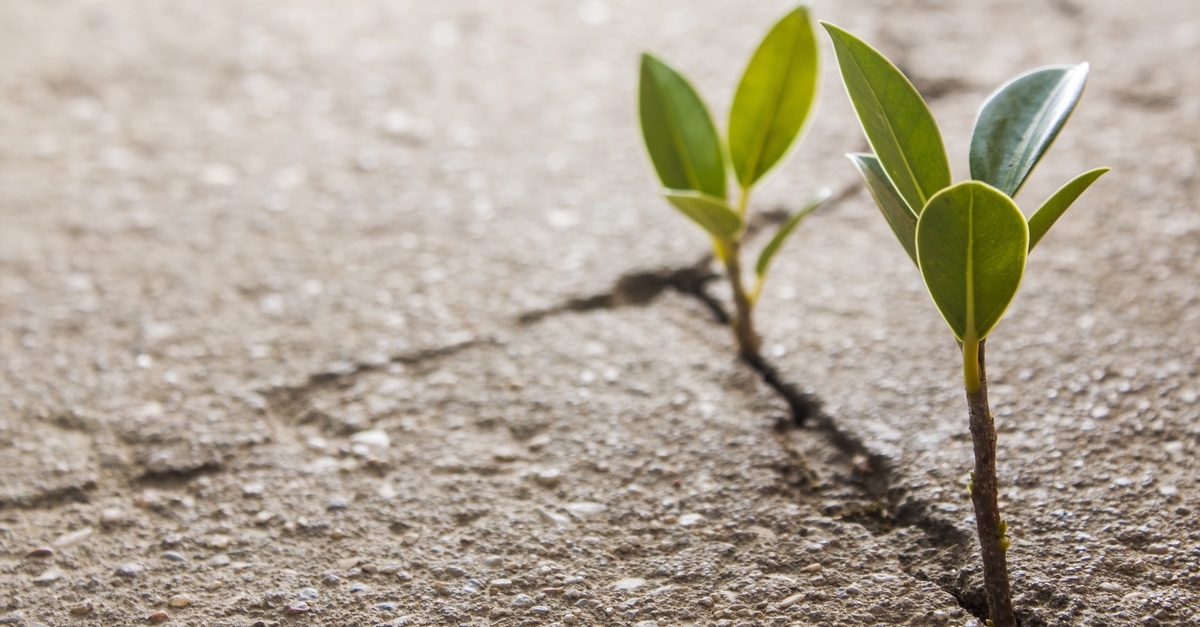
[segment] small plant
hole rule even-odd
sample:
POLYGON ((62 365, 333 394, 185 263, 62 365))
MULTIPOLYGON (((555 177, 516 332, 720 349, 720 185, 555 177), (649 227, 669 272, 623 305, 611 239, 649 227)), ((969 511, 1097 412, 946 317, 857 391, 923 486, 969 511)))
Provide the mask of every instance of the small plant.
POLYGON ((1027 220, 1013 199, 1070 116, 1084 90, 1089 65, 1043 67, 1018 76, 994 92, 984 103, 975 124, 969 151, 971 180, 953 185, 941 134, 927 105, 907 78, 879 52, 836 25, 822 23, 832 38, 847 91, 875 154, 849 154, 887 221, 921 273, 931 297, 959 341, 975 460, 968 489, 972 499, 981 551, 990 626, 1015 627, 1007 570, 1008 528, 999 511, 996 466, 997 437, 987 395, 984 342, 1016 294, 1029 253, 1065 211, 1107 168, 1091 169, 1065 184, 1027 220))
POLYGON ((731 322, 741 359, 762 370, 764 366, 752 315, 771 260, 801 220, 829 197, 829 190, 823 190, 784 222, 756 259, 754 286, 747 288, 742 271, 740 251, 748 220, 748 207, 752 188, 775 166, 782 162, 814 110, 819 74, 818 47, 807 7, 800 6, 781 19, 769 32, 752 57, 736 91, 729 118, 727 143, 723 145, 704 102, 681 74, 648 53, 642 55, 639 90, 639 112, 644 141, 668 201, 712 236, 715 255, 724 265, 731 286, 736 310, 731 322), (730 164, 740 191, 735 205, 728 204, 727 183, 730 164))

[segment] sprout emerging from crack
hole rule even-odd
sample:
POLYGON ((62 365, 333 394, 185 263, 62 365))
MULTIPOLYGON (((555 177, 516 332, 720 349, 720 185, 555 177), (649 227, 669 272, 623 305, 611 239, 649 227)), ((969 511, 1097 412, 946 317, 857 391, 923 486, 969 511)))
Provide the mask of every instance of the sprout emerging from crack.
POLYGON ((841 28, 823 22, 834 44, 844 84, 875 154, 849 154, 895 234, 921 272, 929 293, 960 344, 975 462, 968 488, 973 504, 982 557, 989 626, 1016 627, 1007 572, 1008 525, 999 512, 996 464, 997 437, 987 395, 984 342, 1015 296, 1025 269, 1027 255, 1075 200, 1108 169, 1099 168, 1081 174, 1053 194, 1027 221, 1014 199, 1075 108, 1085 86, 1089 65, 1045 67, 1023 74, 999 88, 984 104, 976 121, 970 147, 970 181, 953 185, 941 133, 924 100, 904 75, 879 52, 841 28))
POLYGON ((772 259, 801 220, 831 196, 825 188, 785 221, 760 253, 754 267, 754 284, 748 287, 742 272, 741 245, 746 229, 751 189, 774 167, 782 162, 811 117, 815 106, 819 74, 818 46, 807 6, 799 6, 776 23, 754 53, 736 91, 729 118, 726 152, 704 101, 682 75, 649 53, 642 55, 639 91, 639 112, 644 141, 669 203, 711 235, 716 258, 723 264, 732 289, 735 311, 730 320, 741 359, 761 370, 765 368, 752 315, 772 259), (730 165, 740 190, 735 206, 729 203, 726 186, 730 165))

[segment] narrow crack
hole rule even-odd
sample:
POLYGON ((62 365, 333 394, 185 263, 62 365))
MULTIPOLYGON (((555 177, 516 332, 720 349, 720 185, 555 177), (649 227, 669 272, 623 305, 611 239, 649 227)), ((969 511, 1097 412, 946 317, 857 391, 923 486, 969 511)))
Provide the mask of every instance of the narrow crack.
POLYGON ((301 384, 276 386, 260 392, 269 406, 276 411, 292 407, 315 392, 330 386, 345 384, 363 374, 383 369, 392 364, 415 365, 428 360, 451 355, 466 349, 485 344, 496 344, 495 338, 472 338, 459 342, 397 354, 385 359, 374 361, 339 362, 323 372, 311 374, 301 384))

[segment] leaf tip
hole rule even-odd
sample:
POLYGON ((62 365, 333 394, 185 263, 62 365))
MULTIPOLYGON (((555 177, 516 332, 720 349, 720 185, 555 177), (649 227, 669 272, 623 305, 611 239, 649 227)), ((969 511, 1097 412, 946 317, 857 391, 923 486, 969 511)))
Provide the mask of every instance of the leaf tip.
POLYGON ((819 20, 818 23, 828 32, 832 35, 847 32, 841 28, 836 25, 824 20, 819 20))

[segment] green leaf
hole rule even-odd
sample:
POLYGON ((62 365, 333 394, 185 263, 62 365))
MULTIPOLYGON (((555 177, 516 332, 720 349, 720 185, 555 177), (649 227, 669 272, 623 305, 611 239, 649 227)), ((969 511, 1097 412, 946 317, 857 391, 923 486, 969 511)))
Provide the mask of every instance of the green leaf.
POLYGON ((664 195, 671 204, 721 242, 733 242, 744 227, 744 221, 723 199, 690 190, 665 190, 664 195))
POLYGON ((867 138, 899 194, 918 214, 933 195, 951 184, 951 174, 942 138, 932 114, 918 92, 898 68, 877 51, 851 34, 829 23, 822 22, 833 41, 843 79, 867 138))
POLYGON ((915 264, 917 264, 915 234, 917 215, 898 193, 875 155, 859 153, 847 155, 858 169, 869 191, 898 239, 915 264))
POLYGON ((1042 205, 1029 220, 1029 250, 1031 251, 1061 216, 1084 191, 1101 176, 1110 170, 1106 167, 1091 170, 1080 175, 1070 181, 1058 190, 1048 199, 1042 205))
POLYGON ((828 188, 821 188, 805 205, 782 224, 771 240, 760 253, 755 268, 756 273, 760 280, 764 277, 771 261, 774 256, 782 246, 785 241, 804 217, 813 211, 830 198, 832 191, 828 188))
POLYGON ((664 186, 670 189, 682 189, 698 191, 722 199, 726 198, 726 171, 719 138, 708 111, 703 102, 688 82, 677 72, 650 54, 642 54, 639 90, 639 110, 643 136, 652 161, 664 186))
POLYGON ((970 148, 970 169, 972 179, 984 181, 1014 198, 1034 168, 1049 148, 1075 108, 1084 90, 1089 68, 1087 62, 1073 66, 1056 66, 1037 69, 1017 77, 1002 86, 985 101, 976 121, 970 148))
POLYGON ((807 7, 801 5, 779 21, 766 36, 754 54, 743 75, 734 98, 729 123, 729 150, 735 174, 741 186, 748 189, 784 156, 800 132, 814 107, 819 78, 818 47, 807 7))
POLYGON ((932 298, 956 336, 964 345, 977 343, 985 338, 1001 317, 1016 293, 1023 275, 1028 247, 1029 234, 1025 219, 1012 199, 999 190, 982 182, 968 181, 943 190, 931 199, 918 220, 916 232, 917 255, 921 272, 932 298))

